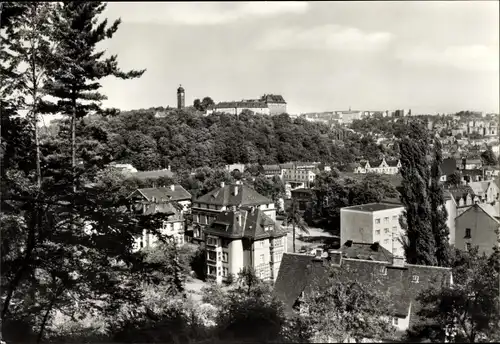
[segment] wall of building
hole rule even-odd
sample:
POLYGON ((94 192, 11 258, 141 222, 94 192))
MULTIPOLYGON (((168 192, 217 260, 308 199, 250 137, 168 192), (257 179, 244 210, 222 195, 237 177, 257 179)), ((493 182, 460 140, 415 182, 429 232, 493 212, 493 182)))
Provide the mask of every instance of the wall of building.
POLYGON ((470 243, 472 247, 478 246, 480 253, 492 254, 494 245, 497 244, 498 235, 494 232, 500 228, 500 224, 477 207, 474 207, 459 217, 456 218, 456 231, 455 246, 460 249, 465 250, 467 243, 470 243), (467 227, 471 229, 471 238, 465 238, 466 231, 467 227))
POLYGON ((455 202, 450 199, 445 201, 445 205, 447 212, 448 215, 447 220, 447 225, 449 229, 450 234, 449 235, 449 241, 450 245, 455 245, 455 219, 457 215, 457 208, 455 202))
POLYGON ((271 277, 270 266, 270 243, 268 238, 256 241, 254 241, 253 246, 253 255, 252 259, 253 263, 253 267, 258 277, 265 279, 271 277))
POLYGON ((274 103, 267 103, 267 105, 269 109, 269 114, 274 115, 278 115, 286 112, 287 111, 286 104, 274 103))
POLYGON ((244 261, 244 254, 242 240, 238 238, 237 240, 233 240, 229 243, 228 248, 228 264, 229 272, 236 276, 241 270, 245 266, 244 261))
POLYGON ((347 240, 351 240, 355 242, 373 243, 374 238, 373 235, 373 218, 371 213, 359 212, 349 210, 345 209, 341 209, 341 220, 340 222, 341 232, 340 236, 341 244, 344 244, 347 240))
POLYGON ((259 206, 259 209, 263 211, 264 211, 264 213, 274 221, 276 221, 276 210, 275 205, 274 203, 271 203, 267 204, 263 204, 259 206))

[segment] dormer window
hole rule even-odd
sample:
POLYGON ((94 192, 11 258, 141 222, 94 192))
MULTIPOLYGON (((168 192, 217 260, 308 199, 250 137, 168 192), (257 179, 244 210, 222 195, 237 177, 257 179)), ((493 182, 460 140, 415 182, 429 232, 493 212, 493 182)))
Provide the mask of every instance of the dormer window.
POLYGON ((412 283, 419 283, 419 276, 417 275, 413 275, 412 278, 412 283))

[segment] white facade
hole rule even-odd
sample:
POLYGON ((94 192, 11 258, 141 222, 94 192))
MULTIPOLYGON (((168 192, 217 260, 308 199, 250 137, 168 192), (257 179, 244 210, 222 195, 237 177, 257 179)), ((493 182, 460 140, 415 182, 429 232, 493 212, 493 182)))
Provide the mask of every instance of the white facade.
POLYGON ((225 113, 235 115, 240 115, 244 110, 248 110, 253 112, 256 114, 260 114, 269 115, 271 110, 267 107, 214 107, 216 108, 208 109, 206 111, 206 115, 208 115, 212 114, 216 112, 225 113))
POLYGON ((396 166, 389 166, 385 159, 385 157, 380 164, 381 165, 375 166, 371 166, 369 162, 367 161, 363 164, 355 168, 354 173, 361 174, 373 173, 393 175, 398 174, 401 167, 401 164, 399 160, 398 161, 396 166))
POLYGON ((404 257, 404 249, 401 241, 404 234, 399 222, 399 217, 403 215, 404 206, 389 205, 383 209, 370 211, 369 207, 371 204, 366 205, 341 208, 341 233, 340 237, 341 243, 345 243, 348 239, 354 242, 369 243, 379 242, 380 245, 397 257, 404 257))

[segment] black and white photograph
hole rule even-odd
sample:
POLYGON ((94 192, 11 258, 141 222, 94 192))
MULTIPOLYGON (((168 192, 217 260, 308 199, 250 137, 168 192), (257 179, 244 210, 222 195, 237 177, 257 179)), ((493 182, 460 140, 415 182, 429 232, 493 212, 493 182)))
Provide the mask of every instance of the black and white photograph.
POLYGON ((500 0, 435 1, 155 1, 0 1, 0 313, 0 344, 153 343, 157 344, 312 343, 500 343, 500 0))

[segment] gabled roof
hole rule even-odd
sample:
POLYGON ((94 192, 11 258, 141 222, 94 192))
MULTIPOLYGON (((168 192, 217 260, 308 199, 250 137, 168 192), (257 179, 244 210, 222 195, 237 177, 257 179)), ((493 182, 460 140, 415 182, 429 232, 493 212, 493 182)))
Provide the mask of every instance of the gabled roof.
POLYGON ((399 160, 386 160, 387 165, 391 167, 397 167, 397 166, 399 162, 399 160))
POLYGON ((380 166, 382 162, 382 159, 378 159, 374 160, 369 160, 369 163, 372 168, 376 168, 380 166))
MULTIPOLYGON (((451 269, 427 266, 407 265, 403 267, 397 267, 385 262, 373 261, 356 259, 342 258, 340 266, 335 268, 346 268, 350 275, 361 283, 373 280, 377 276, 381 282, 376 284, 382 293, 389 292, 397 315, 403 317, 407 315, 411 304, 410 326, 417 321, 417 313, 421 308, 416 296, 431 286, 436 286, 442 283, 448 285, 451 281, 451 269), (418 276, 418 283, 412 283, 413 276, 418 276), (380 270, 385 267, 386 274, 382 275, 380 270)), ((283 302, 288 313, 292 312, 294 305, 299 298, 302 292, 307 293, 311 287, 317 284, 321 285, 327 282, 326 273, 326 265, 331 263, 329 259, 319 260, 311 256, 285 253, 283 256, 274 289, 276 296, 283 302)))
POLYGON ((181 185, 175 183, 173 191, 170 187, 150 188, 146 188, 138 189, 128 197, 136 196, 139 194, 143 196, 147 202, 151 202, 154 198, 157 202, 168 201, 176 201, 191 200, 192 197, 190 193, 184 189, 181 185))
POLYGON ((267 103, 279 103, 286 104, 285 100, 284 99, 281 95, 277 95, 269 94, 261 97, 261 101, 263 101, 267 103))
POLYGON ((490 184, 490 181, 481 181, 477 182, 470 182, 469 181, 468 186, 470 186, 474 193, 474 194, 479 195, 484 194, 487 190, 490 184))
POLYGON ((216 218, 210 226, 203 231, 208 234, 231 238, 248 238, 253 240, 257 240, 272 237, 279 237, 286 236, 286 231, 282 230, 273 220, 257 207, 241 207, 240 209, 233 211, 224 211, 218 214, 216 218), (266 227, 271 227, 271 230, 265 230, 266 227))
POLYGON ((472 211, 476 211, 480 209, 483 212, 497 222, 500 223, 500 220, 498 208, 498 203, 495 207, 489 204, 474 204, 465 211, 455 218, 458 220, 459 218, 472 211))
POLYGON ((475 195, 473 190, 470 186, 466 185, 461 185, 457 186, 451 187, 445 190, 449 192, 453 197, 456 201, 457 200, 461 198, 464 198, 469 194, 473 196, 475 195))
POLYGON ((214 205, 227 206, 237 206, 254 205, 269 204, 273 201, 261 195, 251 188, 242 184, 234 184, 232 185, 225 185, 222 187, 217 188, 202 196, 196 199, 194 202, 214 205), (236 196, 235 194, 235 188, 239 188, 236 196))

